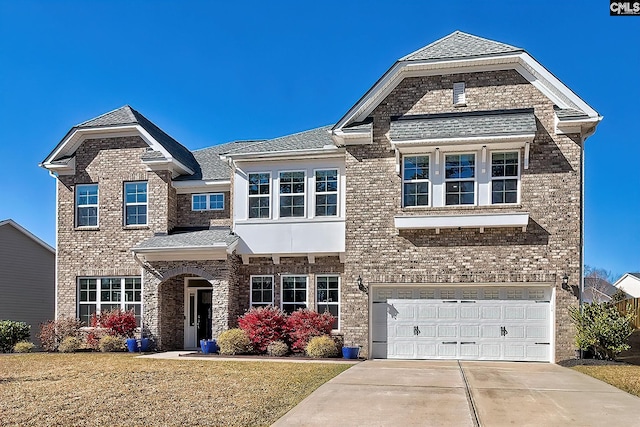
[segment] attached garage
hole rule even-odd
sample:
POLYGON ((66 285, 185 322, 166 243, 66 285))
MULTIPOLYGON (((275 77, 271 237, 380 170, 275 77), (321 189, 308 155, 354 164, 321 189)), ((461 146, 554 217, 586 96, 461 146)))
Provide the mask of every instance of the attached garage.
POLYGON ((512 361, 552 361, 552 288, 548 286, 477 287, 385 286, 372 286, 371 298, 371 345, 373 358, 418 359, 504 360, 512 361))

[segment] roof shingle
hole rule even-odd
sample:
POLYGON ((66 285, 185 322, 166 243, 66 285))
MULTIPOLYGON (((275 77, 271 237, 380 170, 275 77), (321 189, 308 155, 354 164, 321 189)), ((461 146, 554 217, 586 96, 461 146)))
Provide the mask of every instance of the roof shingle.
POLYGON ((436 60, 475 57, 479 56, 511 53, 523 51, 523 49, 506 44, 490 40, 459 31, 455 32, 444 37, 400 59, 400 61, 436 60))
POLYGON ((142 252, 150 250, 200 248, 205 249, 214 246, 226 245, 227 247, 232 244, 238 239, 238 235, 232 235, 230 227, 216 227, 211 229, 175 234, 154 236, 140 243, 132 249, 135 252, 142 252))

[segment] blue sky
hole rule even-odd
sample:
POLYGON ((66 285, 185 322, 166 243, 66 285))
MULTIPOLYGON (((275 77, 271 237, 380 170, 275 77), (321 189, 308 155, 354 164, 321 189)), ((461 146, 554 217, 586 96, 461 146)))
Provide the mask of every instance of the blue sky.
POLYGON ((55 245, 55 181, 38 165, 73 125, 129 103, 188 148, 195 149, 237 139, 269 138, 335 123, 398 58, 457 30, 524 48, 604 117, 595 135, 586 141, 586 263, 619 274, 640 269, 640 140, 637 128, 640 120, 640 17, 610 17, 606 0, 574 2, 544 1, 513 2, 499 1, 326 1, 316 2, 292 1, 177 2, 171 1, 0 1, 0 152, 4 174, 0 184, 0 219, 12 218, 50 244, 55 245))

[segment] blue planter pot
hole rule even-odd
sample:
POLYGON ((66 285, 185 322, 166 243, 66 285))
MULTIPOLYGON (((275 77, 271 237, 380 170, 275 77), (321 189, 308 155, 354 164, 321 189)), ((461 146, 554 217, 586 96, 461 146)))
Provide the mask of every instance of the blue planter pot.
POLYGON ((208 354, 215 353, 218 351, 218 347, 216 341, 217 340, 201 340, 200 342, 200 346, 203 354, 208 354))
POLYGON ((139 350, 142 352, 146 352, 149 350, 150 344, 150 339, 148 338, 141 338, 140 341, 139 350))
POLYGON ((343 358, 348 359, 357 359, 359 354, 359 347, 342 347, 342 350, 343 358))
POLYGON ((128 338, 126 341, 127 348, 129 352, 137 352, 138 350, 138 344, 136 339, 134 338, 128 338))

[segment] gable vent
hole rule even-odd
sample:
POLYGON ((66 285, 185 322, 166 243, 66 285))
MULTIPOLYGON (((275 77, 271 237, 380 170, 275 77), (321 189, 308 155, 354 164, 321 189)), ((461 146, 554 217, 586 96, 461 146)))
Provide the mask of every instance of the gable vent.
POLYGON ((466 103, 465 90, 465 83, 463 82, 456 82, 453 86, 453 101, 454 105, 463 105, 466 103))

